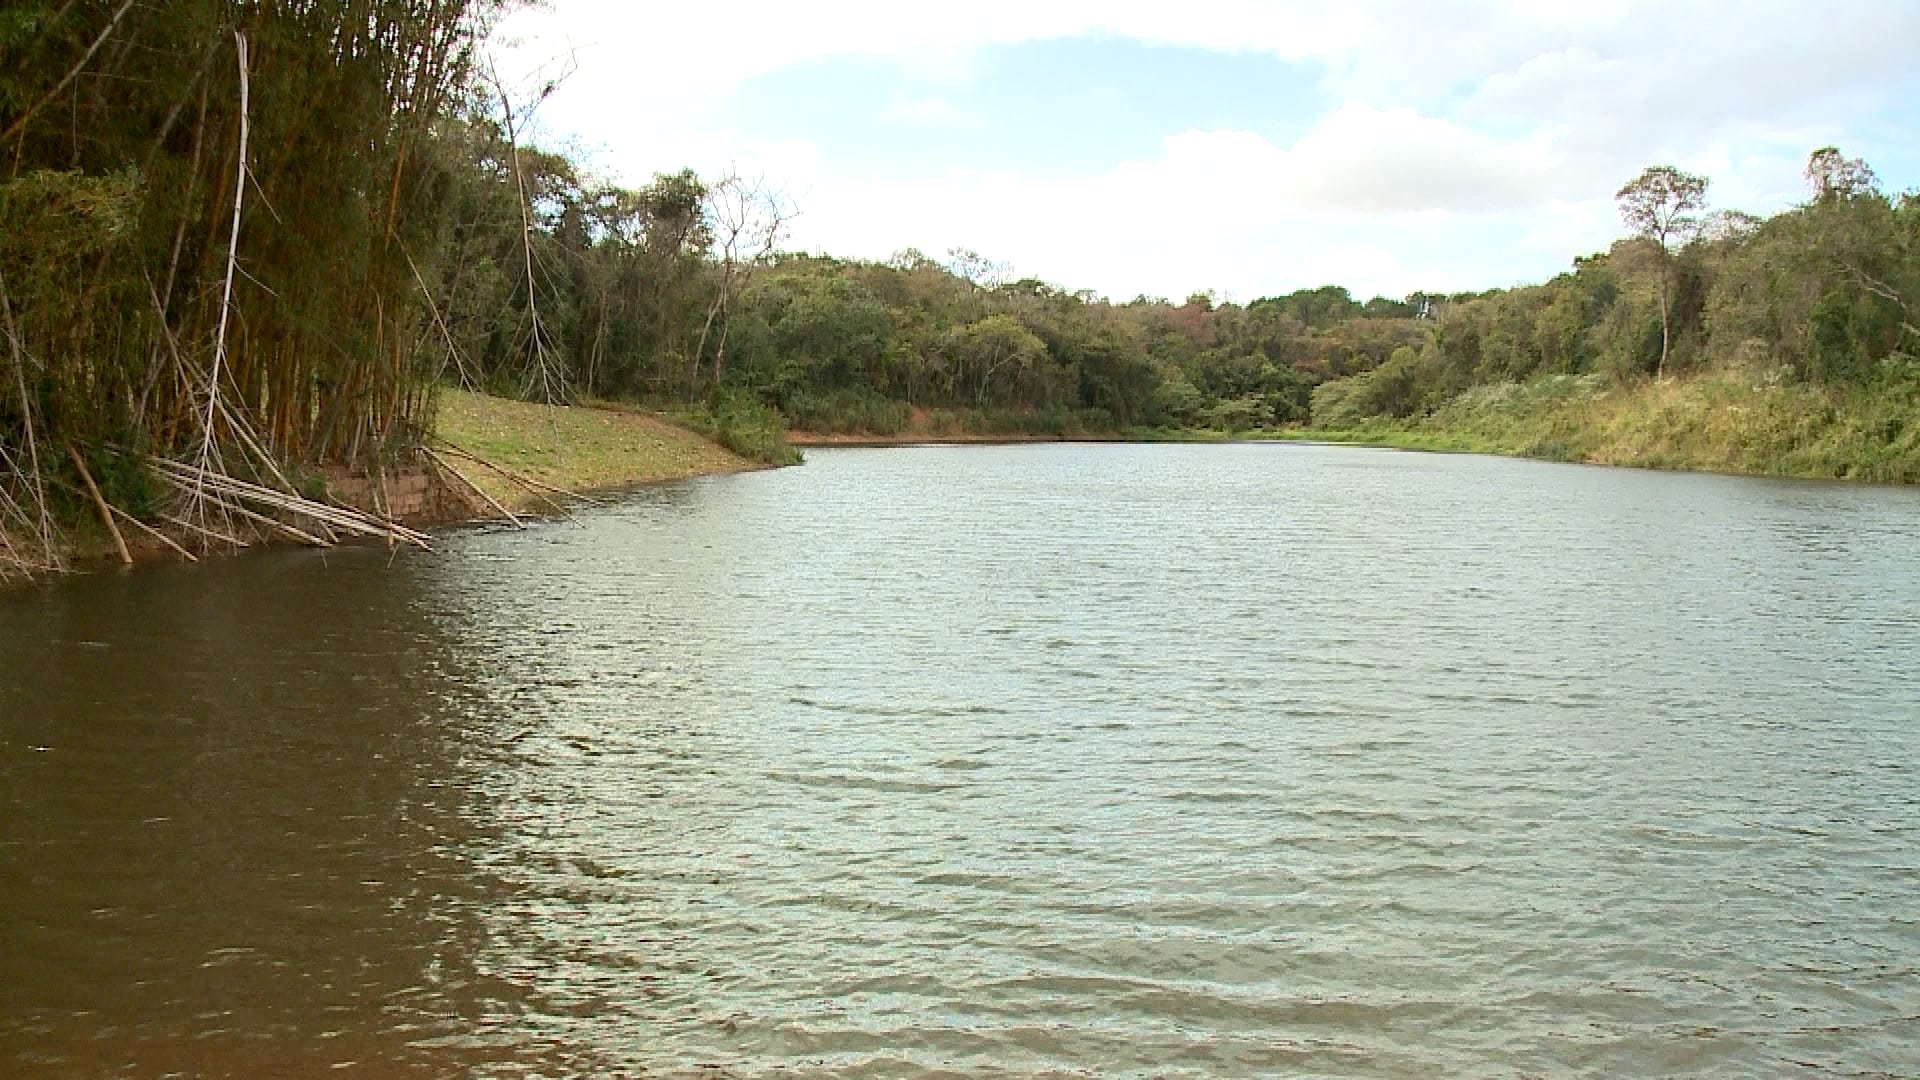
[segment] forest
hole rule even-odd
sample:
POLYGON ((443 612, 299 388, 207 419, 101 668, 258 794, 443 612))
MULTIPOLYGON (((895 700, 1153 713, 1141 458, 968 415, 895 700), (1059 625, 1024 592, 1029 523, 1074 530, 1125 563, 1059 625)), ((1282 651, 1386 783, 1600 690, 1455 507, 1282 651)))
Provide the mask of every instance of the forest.
MULTIPOLYGON (((1767 219, 1708 206, 1709 179, 1654 165, 1619 189, 1623 237, 1545 284, 1467 294, 1358 298, 1334 284, 1234 304, 1200 292, 1178 301, 1142 296, 1120 302, 1024 277, 962 248, 937 258, 909 249, 879 263, 781 250, 782 201, 734 176, 709 185, 689 172, 661 176, 637 191, 593 183, 564 156, 533 155, 523 167, 537 196, 532 276, 520 278, 518 236, 496 225, 466 228, 456 274, 441 284, 452 333, 425 344, 448 352, 440 366, 493 393, 635 400, 828 433, 1123 435, 1275 432, 1299 428, 1390 437, 1486 426, 1490 402, 1521 423, 1539 422, 1542 401, 1559 407, 1721 377, 1792 395, 1785 422, 1873 427, 1793 471, 1920 480, 1919 399, 1920 197, 1883 192, 1869 165, 1826 146, 1808 157, 1806 201, 1767 219)), ((498 126, 470 116, 463 129, 486 167, 462 173, 465 221, 510 220, 518 203, 498 126)), ((1467 441, 1497 449, 1577 457, 1567 440, 1529 438, 1519 446, 1499 438, 1467 441)), ((1575 429, 1592 418, 1561 408, 1554 422, 1575 429)), ((1711 403, 1736 419, 1749 404, 1711 403)), ((1741 460, 1745 471, 1769 471, 1769 461, 1741 460)))
POLYGON ((785 226, 798 208, 754 177, 671 172, 625 186, 525 136, 548 87, 509 86, 485 52, 502 0, 178 0, 23 0, 0 16, 0 561, 27 572, 59 564, 63 523, 90 518, 170 522, 217 538, 240 516, 305 517, 322 528, 407 536, 399 524, 327 507, 305 472, 318 464, 379 465, 413 455, 431 430, 438 389, 451 385, 555 405, 615 401, 665 409, 747 453, 779 458, 782 432, 1193 436, 1302 430, 1609 460, 1595 430, 1633 431, 1639 447, 1612 460, 1919 481, 1920 197, 1884 191, 1869 165, 1826 146, 1808 158, 1806 200, 1767 219, 1709 205, 1709 179, 1657 165, 1621 187, 1622 238, 1545 284, 1471 294, 1360 298, 1333 284, 1232 304, 1212 295, 1116 300, 1025 277, 966 249, 869 261, 787 251, 785 226), (1672 443, 1673 432, 1699 430, 1725 443, 1711 452, 1672 443))

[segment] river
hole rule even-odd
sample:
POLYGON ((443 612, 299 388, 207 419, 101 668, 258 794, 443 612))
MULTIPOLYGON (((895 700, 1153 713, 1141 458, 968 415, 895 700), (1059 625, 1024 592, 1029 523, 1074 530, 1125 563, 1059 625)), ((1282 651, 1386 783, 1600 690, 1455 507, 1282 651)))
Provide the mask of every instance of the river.
POLYGON ((474 1075, 799 1074, 1504 1075, 1920 1074, 1920 493, 1331 447, 1044 445, 816 450, 805 467, 645 489, 570 523, 449 534, 439 554, 296 550, 74 579, 0 595, 0 1073, 11 1076, 474 1075))

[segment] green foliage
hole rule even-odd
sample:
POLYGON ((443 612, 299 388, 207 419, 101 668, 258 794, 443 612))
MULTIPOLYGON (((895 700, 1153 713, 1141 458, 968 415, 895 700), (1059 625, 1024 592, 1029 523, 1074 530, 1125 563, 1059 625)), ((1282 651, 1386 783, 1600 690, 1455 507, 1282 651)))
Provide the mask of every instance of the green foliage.
MULTIPOLYGON (((432 255, 441 223, 446 156, 439 152, 435 125, 465 84, 474 36, 498 5, 490 0, 395 0, 374 5, 328 0, 292 5, 237 5, 221 0, 184 0, 167 4, 14 4, 0 18, 0 124, 11 165, 0 185, 0 283, 26 364, 0 388, 0 450, 18 450, 30 430, 43 444, 116 442, 174 455, 209 438, 245 458, 235 431, 242 424, 287 461, 362 458, 419 432, 431 374, 409 345, 423 337, 425 311, 404 253, 432 255), (223 413, 206 407, 216 356, 223 413), (240 178, 238 242, 231 240, 240 178)), ((115 480, 115 497, 141 504, 146 496, 115 480)))
POLYGON ((677 415, 680 421, 743 457, 771 465, 787 465, 800 463, 801 454, 787 443, 780 414, 751 395, 734 391, 720 391, 702 404, 677 415))
MULTIPOLYGON (((1861 441, 1821 435, 1834 458, 1854 453, 1878 475, 1900 472, 1910 427, 1879 403, 1904 400, 1920 345, 1920 203, 1882 194, 1868 166, 1825 147, 1809 159, 1810 202, 1764 221, 1731 213, 1703 216, 1707 181, 1665 166, 1648 169, 1618 193, 1631 236, 1537 287, 1361 300, 1334 284, 1233 304, 1201 290, 1179 304, 1144 296, 1122 303, 1011 275, 987 258, 957 249, 946 264, 911 249, 883 262, 776 253, 780 208, 731 179, 668 172, 635 189, 604 182, 564 155, 525 145, 496 92, 471 79, 472 36, 501 5, 489 0, 243 5, 207 0, 126 8, 30 1, 0 12, 0 130, 12 129, 15 166, 0 183, 0 272, 30 364, 0 387, 0 446, 12 456, 30 414, 37 437, 178 451, 203 432, 206 369, 223 348, 222 394, 281 456, 302 461, 368 458, 419 436, 438 378, 534 399, 605 398, 672 404, 731 448, 764 461, 791 460, 782 426, 849 434, 1085 435, 1165 426, 1233 433, 1299 425, 1510 442, 1545 457, 1583 454, 1579 418, 1672 372, 1711 386, 1762 385, 1769 418, 1811 403, 1869 425, 1861 441), (250 138, 238 253, 227 251, 226 228, 239 168, 236 29, 252 43, 250 138), (33 111, 104 29, 110 38, 54 117, 33 111), (234 253, 240 267, 231 312, 223 307, 225 268, 234 253)), ((112 477, 117 498, 145 500, 130 476, 112 477)), ((1801 454, 1784 436, 1769 452, 1801 454)))
POLYGON ((799 391, 791 394, 779 409, 792 427, 809 432, 832 434, 894 435, 906 430, 912 420, 912 409, 904 403, 887 399, 868 389, 842 389, 830 392, 799 391))
POLYGON ((1217 402, 1202 414, 1203 424, 1206 428, 1231 433, 1262 429, 1273 426, 1273 409, 1264 401, 1253 396, 1217 402))

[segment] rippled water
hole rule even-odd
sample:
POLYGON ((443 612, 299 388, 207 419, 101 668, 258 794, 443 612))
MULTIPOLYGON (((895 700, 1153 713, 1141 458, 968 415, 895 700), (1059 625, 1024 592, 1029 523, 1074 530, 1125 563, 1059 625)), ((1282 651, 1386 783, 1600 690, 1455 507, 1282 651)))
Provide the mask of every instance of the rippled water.
POLYGON ((1909 491, 1654 474, 1337 448, 1055 446, 816 451, 807 467, 659 488, 570 524, 451 537, 440 557, 287 551, 196 567, 92 578, 0 598, 0 1073, 33 1075, 588 1074, 759 1072, 1450 1075, 1920 1075, 1920 497, 1909 491))

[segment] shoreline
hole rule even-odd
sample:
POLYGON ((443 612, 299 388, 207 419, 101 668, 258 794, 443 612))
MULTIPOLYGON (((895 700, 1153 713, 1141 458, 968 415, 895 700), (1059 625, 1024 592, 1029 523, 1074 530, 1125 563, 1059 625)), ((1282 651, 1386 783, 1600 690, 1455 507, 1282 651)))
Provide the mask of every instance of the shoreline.
MULTIPOLYGON (((777 467, 741 456, 659 413, 613 403, 549 406, 443 389, 433 436, 414 460, 371 476, 337 467, 321 469, 331 498, 418 530, 437 531, 505 523, 505 512, 528 521, 563 516, 572 495, 584 502, 663 483, 777 467)), ((1714 380, 1702 379, 1627 389, 1562 404, 1537 415, 1478 414, 1456 427, 1382 425, 1348 430, 1306 427, 1232 432, 1207 428, 1135 429, 1070 434, 938 432, 923 422, 892 434, 784 431, 786 442, 797 449, 1023 445, 1050 443, 1283 443, 1364 447, 1426 453, 1464 453, 1557 463, 1726 476, 1913 487, 1909 473, 1874 469, 1865 460, 1841 469, 1851 455, 1814 457, 1775 445, 1759 456, 1747 441, 1704 438, 1673 405, 1704 397, 1720 411, 1750 405, 1714 380), (1663 406, 1632 429, 1605 412, 1643 405, 1648 398, 1663 406)), ((72 523, 59 549, 72 573, 122 568, 105 528, 90 515, 72 523)), ((135 566, 183 559, 142 530, 121 529, 135 566)), ((199 555, 217 555, 299 541, 272 535, 249 535, 247 548, 202 547, 170 527, 171 537, 199 555)), ((0 586, 35 580, 10 578, 0 586)))
MULTIPOLYGON (((647 411, 604 405, 551 406, 519 402, 462 391, 445 390, 432 437, 412 461, 381 470, 377 476, 335 465, 311 470, 325 479, 330 500, 435 536, 457 529, 509 524, 489 498, 526 523, 564 517, 574 496, 579 502, 703 476, 738 474, 773 467, 735 454, 706 437, 647 411)), ((76 574, 124 571, 189 560, 140 528, 121 528, 132 563, 120 562, 113 540, 91 514, 69 525, 57 550, 66 561, 65 570, 0 581, 0 592, 76 574)), ((262 527, 243 547, 205 547, 178 528, 160 528, 202 561, 301 543, 262 527)), ((381 541, 368 537, 341 537, 339 546, 377 545, 381 541)))
POLYGON ((799 449, 840 447, 866 448, 944 445, 1017 445, 1043 443, 1079 442, 1083 443, 1136 441, 1119 434, 1052 435, 1040 434, 986 434, 964 433, 937 434, 921 431, 902 432, 888 435, 813 432, 789 428, 782 434, 789 445, 799 449))
POLYGON ((1857 473, 1838 475, 1813 469, 1749 469, 1736 462, 1694 458, 1612 454, 1599 451, 1571 454, 1499 442, 1483 437, 1444 431, 1373 429, 1348 430, 1299 428, 1228 432, 1210 429, 1146 429, 1098 434, 1049 435, 904 432, 892 435, 832 434, 791 430, 785 433, 791 446, 811 448, 898 448, 902 447, 1026 445, 1056 443, 1159 444, 1185 445, 1252 444, 1344 446, 1415 453, 1476 455, 1553 464, 1725 477, 1909 488, 1917 486, 1914 482, 1857 473))
MULTIPOLYGON (((747 472, 773 467, 732 452, 706 436, 679 425, 654 412, 607 403, 552 406, 508 400, 465 391, 444 390, 430 446, 451 447, 552 490, 583 496, 604 495, 703 476, 747 472)), ((448 457, 459 474, 516 513, 537 516, 552 503, 488 466, 448 457)), ((499 520, 499 514, 469 492, 462 492, 477 509, 473 521, 499 520)))

